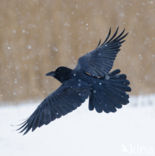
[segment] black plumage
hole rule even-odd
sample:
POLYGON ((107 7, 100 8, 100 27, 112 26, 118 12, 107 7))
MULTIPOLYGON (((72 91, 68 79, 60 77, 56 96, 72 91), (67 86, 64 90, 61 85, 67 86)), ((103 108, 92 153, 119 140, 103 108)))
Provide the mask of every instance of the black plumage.
POLYGON ((124 105, 129 104, 129 95, 125 92, 129 92, 132 90, 129 86, 130 83, 125 74, 120 74, 120 70, 118 69, 111 72, 110 71, 113 65, 116 56, 119 51, 122 44, 125 40, 123 39, 128 35, 125 32, 125 28, 118 36, 118 27, 115 32, 111 38, 111 28, 103 44, 100 40, 95 50, 94 50, 79 58, 78 63, 74 70, 66 67, 59 67, 54 71, 50 72, 45 75, 50 76, 55 78, 63 84, 55 91, 45 98, 42 102, 33 113, 21 126, 18 130, 19 130, 25 134, 30 130, 34 131, 37 127, 41 127, 42 125, 46 125, 57 118, 59 118, 74 110, 78 107, 89 97, 89 110, 96 110, 99 114, 103 111, 107 113, 112 112, 116 112, 117 108, 121 108, 123 104, 124 105))

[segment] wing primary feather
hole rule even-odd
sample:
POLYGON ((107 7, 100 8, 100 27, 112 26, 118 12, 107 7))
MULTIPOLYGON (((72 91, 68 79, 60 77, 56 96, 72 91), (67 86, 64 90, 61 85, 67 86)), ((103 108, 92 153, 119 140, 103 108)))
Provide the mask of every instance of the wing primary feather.
POLYGON ((20 127, 16 130, 18 131, 22 129, 26 126, 27 122, 27 120, 26 120, 21 127, 20 127))
POLYGON ((116 40, 119 41, 120 41, 125 38, 128 34, 127 32, 126 34, 121 37, 116 40))
MULTIPOLYGON (((40 127, 43 123, 42 119, 42 115, 39 115, 38 118, 38 127, 40 127)), ((40 110, 40 112, 41 112, 41 111, 40 110)), ((32 129, 32 131, 33 131, 33 130, 32 129)))
POLYGON ((101 45, 105 45, 103 44, 106 43, 106 42, 109 38, 111 34, 111 26, 108 33, 108 34, 105 40, 101 45))
POLYGON ((27 129, 29 122, 31 123, 33 119, 32 118, 33 116, 30 117, 30 118, 26 120, 25 124, 24 124, 17 130, 21 130, 19 132, 21 133, 27 129))
POLYGON ((114 39, 114 41, 118 41, 123 34, 124 34, 125 30, 125 27, 122 32, 114 39))
POLYGON ((26 123, 26 124, 19 132, 21 133, 25 131, 26 131, 27 127, 28 127, 28 123, 26 123))
POLYGON ((100 46, 101 42, 101 39, 100 39, 96 48, 100 46))
POLYGON ((20 132, 20 133, 24 132, 24 134, 22 135, 24 135, 31 129, 33 125, 32 125, 34 120, 34 116, 32 115, 30 119, 27 120, 26 124, 20 132))
MULTIPOLYGON (((26 121, 25 119, 22 123, 18 124, 17 125, 17 126, 21 126, 25 124, 26 122, 26 121)), ((18 129, 17 128, 17 130, 18 130, 18 129)))
POLYGON ((119 28, 119 26, 118 26, 114 34, 111 38, 107 43, 108 43, 114 39, 118 32, 119 28))
POLYGON ((30 125, 26 127, 27 128, 23 130, 25 131, 23 135, 27 134, 28 132, 32 127, 30 125))
POLYGON ((122 40, 121 42, 120 40, 120 44, 124 43, 125 41, 126 40, 122 40))
POLYGON ((31 125, 31 126, 33 132, 38 126, 38 121, 39 113, 39 109, 37 113, 35 116, 36 116, 33 121, 31 125))

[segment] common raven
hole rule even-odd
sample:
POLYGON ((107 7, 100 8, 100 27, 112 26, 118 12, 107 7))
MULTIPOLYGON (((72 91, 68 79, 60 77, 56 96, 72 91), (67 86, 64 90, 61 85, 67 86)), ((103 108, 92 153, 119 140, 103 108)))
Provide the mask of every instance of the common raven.
POLYGON ((99 114, 103 111, 107 113, 112 112, 116 112, 116 108, 120 108, 124 105, 129 104, 129 95, 125 92, 129 92, 132 90, 129 86, 130 83, 125 74, 120 74, 119 68, 111 72, 110 71, 113 65, 113 63, 117 54, 120 50, 121 44, 125 41, 124 39, 128 33, 125 33, 125 29, 118 35, 118 27, 115 32, 111 37, 111 27, 107 36, 103 44, 100 40, 97 46, 94 50, 79 58, 77 66, 73 69, 68 68, 63 66, 59 67, 54 71, 52 71, 46 74, 48 76, 52 76, 63 84, 58 88, 58 89, 46 97, 37 108, 33 113, 26 121, 22 123, 21 127, 18 129, 25 134, 30 130, 34 131, 38 127, 49 124, 52 121, 71 112, 81 105, 89 96, 89 110, 96 110, 99 114))

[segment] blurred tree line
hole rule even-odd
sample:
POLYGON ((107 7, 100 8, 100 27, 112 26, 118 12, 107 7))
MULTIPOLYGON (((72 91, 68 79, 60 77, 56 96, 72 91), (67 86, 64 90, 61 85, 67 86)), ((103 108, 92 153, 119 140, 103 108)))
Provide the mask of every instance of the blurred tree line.
POLYGON ((0 101, 15 101, 33 99, 41 99, 61 84, 55 80, 43 75, 47 72, 53 70, 58 66, 62 65, 74 68, 79 57, 84 54, 94 49, 100 38, 104 40, 110 27, 115 31, 116 27, 120 25, 120 32, 125 27, 129 34, 115 62, 114 68, 121 68, 122 72, 127 73, 133 89, 132 94, 138 94, 155 93, 155 43, 155 1, 151 0, 116 0, 64 0, 43 0, 45 1, 37 0, 0 0, 0 82, 0 101))

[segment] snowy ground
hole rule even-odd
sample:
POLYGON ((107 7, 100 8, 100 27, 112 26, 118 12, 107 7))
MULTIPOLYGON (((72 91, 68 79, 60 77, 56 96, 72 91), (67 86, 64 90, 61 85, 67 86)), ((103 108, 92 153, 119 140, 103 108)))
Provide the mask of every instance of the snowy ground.
POLYGON ((155 156, 155 95, 150 96, 146 96, 136 97, 131 98, 131 102, 128 106, 124 106, 124 107, 113 114, 112 113, 108 114, 104 113, 100 114, 93 112, 88 111, 86 102, 77 110, 60 119, 55 121, 47 126, 43 126, 42 128, 38 129, 33 133, 31 132, 24 136, 16 132, 17 126, 15 125, 21 122, 31 114, 36 107, 37 103, 30 104, 26 105, 26 104, 19 106, 4 106, 0 107, 0 156, 69 156, 136 156, 155 156))

